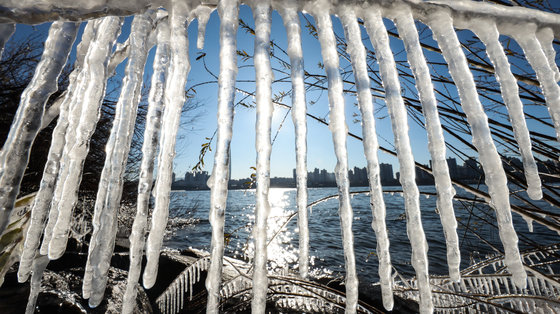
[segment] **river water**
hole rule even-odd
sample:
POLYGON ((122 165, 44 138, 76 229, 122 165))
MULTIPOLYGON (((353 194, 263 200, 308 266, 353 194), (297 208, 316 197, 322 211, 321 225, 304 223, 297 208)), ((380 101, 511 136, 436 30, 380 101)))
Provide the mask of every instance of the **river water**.
MULTIPOLYGON (((338 212, 338 199, 334 198, 313 206, 309 216, 310 252, 312 275, 342 277, 344 273, 344 261, 338 212)), ((191 247, 208 251, 210 246, 211 228, 208 221, 209 191, 172 191, 170 213, 172 227, 165 240, 165 246, 180 249, 191 247), (182 224, 188 220, 197 222, 193 224, 182 224)), ((271 241, 268 247, 269 268, 276 271, 297 270, 298 250, 298 235, 296 209, 296 189, 271 188, 270 193, 271 209, 268 226, 268 236, 271 241)), ((474 261, 479 261, 493 250, 460 224, 468 225, 484 239, 502 248, 497 229, 488 222, 495 224, 495 218, 488 206, 471 202, 455 201, 455 211, 459 221, 458 233, 461 245, 462 269, 474 261)), ((250 260, 253 254, 251 233, 254 222, 254 190, 232 190, 228 195, 225 230, 226 243, 225 255, 241 259, 250 260)), ((372 283, 378 281, 375 235, 371 227, 372 218, 369 194, 354 194, 352 201, 354 216, 353 227, 358 275, 362 284, 372 283)), ((405 277, 413 277, 413 270, 410 264, 411 249, 406 230, 403 198, 399 187, 384 187, 384 198, 387 210, 387 224, 390 240, 390 250, 392 262, 396 270, 405 277)), ((431 274, 447 275, 445 241, 439 216, 436 210, 436 196, 424 194, 420 196, 423 226, 429 245, 429 269, 431 274)), ((520 248, 531 248, 531 242, 543 245, 560 242, 557 234, 534 222, 533 232, 529 232, 527 223, 518 215, 513 213, 514 224, 520 238, 520 248)), ((309 203, 337 193, 337 188, 309 188, 309 203)), ((537 203, 541 209, 557 212, 557 209, 541 201, 537 203)), ((420 192, 435 193, 435 186, 419 186, 420 192)), ((472 198, 470 193, 457 188, 457 195, 472 198)), ((366 187, 355 187, 350 191, 367 191, 366 187)))

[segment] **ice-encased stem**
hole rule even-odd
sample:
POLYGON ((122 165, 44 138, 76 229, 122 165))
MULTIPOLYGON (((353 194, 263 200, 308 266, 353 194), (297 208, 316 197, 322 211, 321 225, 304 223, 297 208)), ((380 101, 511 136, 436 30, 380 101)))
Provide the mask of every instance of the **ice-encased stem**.
MULTIPOLYGON (((107 282, 110 263, 114 247, 118 224, 117 214, 121 199, 123 187, 123 177, 134 130, 138 105, 140 100, 144 66, 146 61, 148 48, 147 41, 149 34, 152 29, 151 10, 143 14, 135 16, 132 22, 129 40, 129 47, 130 51, 121 89, 121 93, 116 105, 115 116, 106 148, 106 156, 96 199, 94 214, 92 221, 93 231, 89 246, 88 259, 86 265, 86 272, 84 276, 84 284, 91 285, 92 289, 89 298, 89 307, 97 307, 102 301, 107 282)), ((53 239, 56 239, 56 225, 53 239)))
POLYGON ((163 109, 164 89, 169 63, 169 38, 170 34, 167 20, 163 20, 159 22, 157 29, 157 46, 153 66, 153 72, 151 80, 151 86, 148 98, 148 110, 146 118, 146 127, 144 131, 144 141, 142 147, 142 157, 138 187, 137 209, 136 214, 129 239, 130 241, 130 263, 126 289, 123 301, 123 313, 132 313, 136 305, 137 287, 141 271, 141 266, 145 241, 145 237, 150 196, 153 183, 153 174, 161 124, 161 118, 163 109))
POLYGON ((198 23, 197 44, 197 49, 201 50, 204 48, 205 34, 206 26, 211 14, 214 10, 208 6, 204 5, 201 5, 196 8, 196 15, 198 23))
POLYGON ((356 84, 358 102, 362 117, 362 125, 364 152, 367 160, 367 168, 370 187, 370 200, 373 220, 372 225, 376 235, 377 243, 376 251, 379 262, 379 276, 381 285, 383 304, 386 310, 391 311, 394 305, 391 274, 392 270, 389 248, 390 244, 385 220, 386 212, 380 176, 379 162, 377 153, 379 146, 377 140, 373 110, 373 102, 370 87, 370 80, 366 60, 366 52, 361 37, 361 32, 354 9, 344 5, 339 11, 339 15, 344 28, 347 45, 347 51, 350 56, 356 84))
POLYGON ((418 188, 415 181, 415 168, 414 157, 412 153, 408 131, 407 113, 401 93, 400 84, 392 51, 390 47, 388 35, 378 8, 370 7, 365 13, 364 22, 379 63, 379 70, 385 91, 385 99, 390 117, 400 169, 400 180, 403 190, 407 223, 407 233, 412 249, 412 258, 411 263, 416 273, 420 298, 420 313, 433 313, 433 305, 429 280, 427 255, 428 247, 422 224, 418 188))
POLYGON ((335 169, 335 173, 339 196, 339 210, 344 254, 345 258, 346 278, 345 282, 346 290, 346 313, 356 313, 358 297, 358 282, 354 251, 354 242, 352 230, 353 211, 350 202, 347 153, 346 142, 348 130, 345 119, 345 104, 343 92, 343 84, 339 70, 339 61, 336 46, 336 42, 328 9, 328 4, 319 2, 314 13, 318 31, 318 35, 321 46, 321 51, 328 81, 329 115, 329 128, 332 134, 337 163, 335 169))
POLYGON ((207 278, 205 284, 208 292, 207 313, 218 313, 224 249, 224 232, 225 214, 228 189, 229 166, 230 160, 229 156, 234 114, 233 107, 235 92, 235 84, 237 73, 237 43, 236 39, 238 26, 238 16, 239 4, 237 0, 231 1, 219 1, 218 10, 220 18, 220 71, 218 81, 218 90, 217 135, 216 150, 214 158, 212 174, 207 183, 211 190, 209 221, 212 228, 211 251, 211 259, 207 278))
MULTIPOLYGON (((47 160, 41 180, 39 190, 33 201, 31 209, 31 218, 29 227, 26 234, 24 248, 20 260, 18 272, 18 278, 19 282, 27 281, 35 255, 40 243, 41 235, 45 226, 45 222, 52 200, 55 186, 59 172, 61 159, 65 142, 65 135, 67 131, 71 103, 76 104, 71 101, 76 93, 76 87, 79 86, 78 77, 83 66, 84 58, 93 34, 93 26, 94 22, 88 22, 82 35, 82 39, 77 48, 76 57, 74 64, 74 69, 70 75, 67 91, 62 101, 56 126, 53 131, 52 138, 47 160)), ((48 230, 52 230, 57 211, 54 211, 52 225, 48 230)), ((50 235, 48 238, 50 242, 50 235)))
POLYGON ((270 62, 270 29, 271 23, 270 10, 270 1, 255 1, 252 6, 255 25, 254 57, 256 88, 256 104, 257 108, 256 123, 256 187, 255 223, 253 233, 255 248, 254 252, 253 289, 253 297, 251 305, 252 313, 264 313, 266 308, 266 298, 268 286, 267 269, 267 222, 270 209, 269 199, 270 175, 271 135, 271 125, 273 112, 271 87, 272 73, 270 62))
POLYGON ((6 24, 0 24, 0 58, 2 57, 4 49, 6 43, 10 38, 14 32, 15 30, 15 24, 12 24, 8 23, 6 24))
POLYGON ((534 70, 537 78, 540 83, 548 108, 549 113, 552 119, 556 132, 557 141, 560 141, 560 88, 555 77, 555 72, 551 67, 548 59, 539 40, 537 39, 535 25, 531 24, 524 27, 524 29, 516 31, 513 36, 524 52, 527 60, 534 70))
POLYGON ((32 273, 30 285, 30 290, 27 304, 25 314, 31 314, 35 313, 36 303, 39 294, 41 290, 41 283, 44 271, 50 261, 47 256, 39 256, 33 260, 32 265, 32 273))
MULTIPOLYGON (((77 59, 81 59, 82 65, 80 69, 76 73, 75 85, 72 92, 67 93, 64 100, 69 102, 68 107, 67 130, 76 130, 79 123, 83 108, 82 93, 80 92, 85 90, 89 81, 89 77, 87 73, 83 68, 87 65, 85 59, 90 48, 91 43, 96 41, 97 31, 102 19, 97 19, 87 23, 81 38, 80 46, 84 43, 82 50, 78 51, 81 55, 77 55, 77 59)), ((60 139, 62 147, 62 153, 58 160, 58 172, 54 189, 50 202, 50 208, 47 222, 43 234, 43 238, 40 250, 40 255, 48 255, 48 247, 51 239, 54 226, 57 220, 59 207, 58 206, 62 196, 65 179, 67 178, 70 171, 69 164, 69 151, 74 144, 78 136, 76 132, 65 132, 62 139, 60 139)))
POLYGON ((166 81, 165 92, 165 108, 162 123, 162 131, 160 135, 160 149, 158 157, 158 168, 155 189, 156 198, 154 211, 152 217, 150 232, 148 237, 146 250, 147 264, 143 274, 143 281, 144 287, 149 288, 154 285, 157 277, 160 249, 162 245, 164 232, 167 224, 169 200, 173 169, 173 162, 175 155, 175 144, 183 106, 185 102, 185 86, 190 68, 188 49, 188 35, 185 23, 190 10, 188 2, 173 2, 170 15, 170 72, 166 81))
POLYGON ((43 114, 47 100, 58 89, 58 78, 66 62, 76 36, 78 28, 78 24, 70 22, 54 22, 50 27, 43 53, 35 71, 33 77, 21 96, 21 100, 0 154, 0 235, 4 230, 7 224, 17 196, 19 192, 19 187, 29 159, 31 147, 40 128, 43 114))
POLYGON ((464 111, 472 131, 473 144, 479 153, 480 159, 485 175, 485 182, 488 187, 492 202, 490 203, 495 210, 498 223, 500 238, 504 246, 505 256, 505 263, 516 285, 521 288, 525 288, 527 276, 522 264, 517 244, 518 238, 513 226, 509 197, 509 190, 507 186, 507 180, 500 157, 494 144, 488 124, 488 120, 478 96, 477 90, 465 56, 453 27, 451 16, 445 12, 437 12, 429 17, 429 25, 442 51, 444 57, 448 64, 449 71, 456 84, 464 111))
POLYGON ((58 214, 48 247, 48 255, 51 260, 61 257, 66 247, 73 209, 77 201, 77 192, 79 188, 83 166, 89 149, 89 142, 94 131, 100 114, 100 109, 105 90, 107 75, 106 66, 114 43, 120 31, 121 19, 117 17, 108 17, 99 22, 96 41, 91 43, 85 61, 83 70, 88 81, 87 85, 81 96, 82 110, 79 114, 79 122, 76 129, 72 129, 73 132, 67 132, 66 139, 75 133, 75 140, 71 147, 66 142, 68 160, 60 167, 67 167, 68 174, 66 178, 57 185, 61 184, 62 192, 58 205, 58 214))
POLYGON ((547 58, 549 65, 554 73, 555 82, 560 81, 560 72, 556 63, 556 52, 553 45, 554 33, 552 29, 548 27, 545 27, 540 29, 536 32, 536 36, 547 58))
POLYGON ((407 53, 407 58, 414 76, 422 107, 428 138, 428 146, 432 160, 432 171, 435 181, 437 193, 437 207, 439 211, 446 241, 447 257, 450 278, 455 281, 460 280, 460 256, 459 241, 457 233, 457 223, 454 212, 453 203, 453 198, 456 192, 452 185, 446 157, 446 145, 439 117, 436 99, 429 69, 421 47, 417 30, 410 10, 402 8, 397 15, 395 20, 399 35, 402 39, 407 53))
POLYGON ((511 71, 507 57, 502 46, 499 41, 499 32, 494 22, 483 20, 476 20, 471 23, 470 27, 485 45, 488 57, 494 65, 496 73, 496 78, 500 85, 503 99, 508 110, 514 136, 518 144, 523 163, 524 172, 528 186, 527 193, 531 199, 537 200, 542 198, 542 193, 541 182, 538 173, 538 169, 532 153, 532 146, 530 136, 524 116, 523 105, 519 96, 519 89, 516 80, 511 71))
POLYGON ((295 129, 296 169, 297 202, 299 238, 299 273, 302 278, 307 278, 309 270, 309 237, 307 203, 307 133, 306 112, 306 100, 304 80, 304 64, 301 37, 301 30, 299 18, 297 10, 297 5, 295 1, 289 1, 283 5, 280 12, 286 29, 288 42, 288 47, 287 51, 290 59, 292 87, 292 118, 295 129))

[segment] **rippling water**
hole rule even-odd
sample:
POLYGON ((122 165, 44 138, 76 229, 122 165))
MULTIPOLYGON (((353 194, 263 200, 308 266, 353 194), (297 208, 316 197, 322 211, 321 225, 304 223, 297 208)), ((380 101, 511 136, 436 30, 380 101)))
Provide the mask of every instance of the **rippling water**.
MULTIPOLYGON (((344 261, 338 212, 338 199, 334 198, 313 206, 309 218, 311 267, 314 275, 329 274, 335 276, 342 276, 344 272, 344 261)), ((298 242, 297 218, 294 214, 296 210, 296 189, 272 188, 270 192, 271 209, 268 226, 268 235, 270 242, 268 248, 269 268, 278 271, 285 269, 297 270, 298 242)), ((170 217, 175 217, 179 220, 186 218, 194 218, 199 223, 185 227, 176 226, 166 240, 165 246, 182 249, 190 247, 209 250, 211 234, 211 228, 208 221, 209 191, 174 191, 171 196, 170 217)), ((253 254, 251 235, 254 218, 254 190, 235 190, 229 192, 227 206, 225 234, 227 244, 226 255, 233 257, 250 260, 253 254)), ((375 235, 371 227, 372 218, 368 193, 353 195, 352 203, 354 214, 353 228, 355 239, 355 248, 358 274, 362 283, 369 283, 378 281, 375 235)), ((384 197, 387 209, 387 223, 390 240, 390 251, 393 264, 397 271, 406 276, 413 276, 413 270, 410 264, 411 250, 406 231, 406 222, 404 215, 403 196, 397 192, 401 187, 386 187, 384 197)), ((443 275, 447 274, 445 242, 439 216, 436 211, 436 196, 420 196, 423 225, 429 245, 430 273, 443 275)), ((484 205, 473 206, 472 202, 455 202, 456 215, 461 223, 466 224, 480 234, 482 238, 502 248, 496 228, 475 216, 480 216, 495 224, 495 219, 491 211, 491 217, 484 213, 489 209, 484 205)), ((492 251, 489 247, 460 224, 458 230, 462 254, 462 268, 468 266, 473 258, 479 260, 492 251)), ((535 223, 533 232, 529 233, 527 223, 514 212, 514 223, 520 238, 520 248, 530 247, 522 241, 537 241, 541 245, 550 244, 558 241, 557 234, 535 223)), ((311 188, 308 192, 309 203, 337 193, 337 188, 311 188)), ((435 193, 435 186, 420 186, 420 192, 435 193)), ((556 212, 557 210, 542 202, 537 202, 540 208, 556 212)), ((471 194, 458 189, 458 195, 472 198, 471 194)), ((362 191, 368 188, 351 188, 351 191, 362 191)))

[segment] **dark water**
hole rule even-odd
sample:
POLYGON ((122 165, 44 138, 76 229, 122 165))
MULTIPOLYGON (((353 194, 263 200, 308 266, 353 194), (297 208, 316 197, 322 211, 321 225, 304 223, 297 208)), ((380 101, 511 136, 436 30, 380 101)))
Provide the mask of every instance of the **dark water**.
MULTIPOLYGON (((311 263, 316 276, 327 274, 334 276, 342 276, 344 272, 344 265, 338 208, 338 199, 334 198, 314 206, 309 216, 311 263)), ((277 233, 268 248, 269 268, 279 270, 286 268, 297 269, 298 243, 297 216, 293 217, 282 230, 283 225, 296 210, 296 190, 275 188, 270 191, 271 208, 268 234, 270 238, 277 233)), ((165 245, 179 249, 191 247, 209 251, 211 234, 210 225, 208 221, 209 191, 172 191, 170 215, 179 221, 183 218, 195 218, 198 222, 194 225, 174 227, 172 233, 168 235, 165 245)), ((462 223, 475 230, 483 239, 492 243, 502 250, 497 229, 490 224, 495 224, 493 213, 486 205, 455 201, 455 212, 460 223, 458 229, 462 258, 462 268, 468 266, 473 259, 478 261, 493 252, 491 248, 465 228, 462 223), (478 217, 484 217, 489 223, 478 217)), ((229 192, 227 208, 225 232, 229 242, 226 248, 226 255, 243 259, 250 259, 254 253, 250 236, 254 219, 254 190, 236 190, 229 192)), ((368 193, 353 196, 352 203, 354 214, 353 228, 355 239, 355 250, 358 274, 362 283, 369 283, 378 281, 375 235, 371 227, 372 218, 368 193)), ((404 217, 404 205, 402 195, 397 192, 401 187, 386 187, 384 195, 387 211, 387 223, 390 240, 390 250, 392 262, 398 272, 407 277, 414 275, 410 263, 411 250, 406 230, 406 221, 404 217)), ((432 274, 447 274, 445 242, 439 216, 436 211, 436 196, 420 196, 423 226, 429 246, 429 269, 432 274)), ((515 227, 520 237, 520 249, 529 248, 533 242, 542 245, 560 242, 557 234, 535 223, 533 233, 529 232, 527 224, 519 215, 513 213, 515 227)), ((308 191, 308 203, 336 193, 336 188, 313 188, 308 191)), ((435 193, 435 186, 420 186, 420 192, 435 193)), ((541 209, 557 212, 556 208, 551 207, 543 202, 537 202, 541 209)), ((456 194, 470 198, 474 198, 471 194, 459 189, 456 194)), ((351 188, 351 191, 362 191, 368 188, 351 188)))

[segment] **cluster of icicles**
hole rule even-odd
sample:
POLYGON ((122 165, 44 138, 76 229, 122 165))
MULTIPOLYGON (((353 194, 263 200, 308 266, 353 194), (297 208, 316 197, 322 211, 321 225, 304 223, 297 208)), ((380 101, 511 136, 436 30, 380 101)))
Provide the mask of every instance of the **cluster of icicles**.
MULTIPOLYGON (((300 275, 305 279, 308 273, 309 241, 306 207, 306 105, 299 11, 306 11, 315 18, 328 82, 329 118, 337 162, 335 171, 339 194, 339 205, 346 272, 346 312, 356 312, 358 297, 358 285, 354 254, 346 142, 345 102, 331 14, 336 14, 342 22, 352 63, 363 122, 363 140, 369 178, 374 231, 376 235, 380 278, 384 307, 389 310, 393 307, 391 263, 378 161, 378 146, 366 59, 358 18, 362 19, 376 54, 383 83, 399 161, 413 265, 418 283, 420 309, 422 313, 433 312, 433 306, 428 274, 427 244, 421 221, 418 189, 415 183, 415 167, 409 139, 406 109, 400 92, 401 88, 383 17, 393 19, 404 43, 423 109, 437 190, 437 202, 447 244, 447 256, 450 278, 459 280, 460 251, 452 202, 455 192, 447 169, 445 145, 429 70, 421 48, 414 18, 430 26, 443 53, 459 92, 462 106, 472 130, 474 144, 479 153, 505 252, 505 262, 515 284, 521 288, 526 286, 527 276, 517 248, 518 239, 513 227, 506 176, 470 71, 453 26, 469 28, 481 39, 493 64, 520 149, 530 198, 540 199, 542 192, 516 81, 499 40, 500 31, 507 30, 523 49, 541 84, 557 134, 560 139, 560 89, 556 81, 560 78, 552 45, 553 29, 530 23, 498 25, 491 19, 470 15, 470 20, 458 19, 446 5, 437 10, 419 11, 407 1, 397 1, 387 7, 386 2, 346 5, 342 2, 336 6, 325 0, 299 2, 294 0, 272 1, 247 1, 253 10, 255 25, 254 61, 256 74, 256 124, 257 174, 255 244, 252 309, 253 313, 264 313, 267 293, 266 238, 271 142, 271 70, 269 48, 272 8, 280 13, 287 31, 292 83, 292 113, 296 131, 298 224, 300 232, 300 275)), ((18 274, 23 283, 32 272, 33 290, 28 311, 32 312, 41 277, 48 261, 61 257, 65 250, 88 144, 96 126, 108 76, 125 57, 111 58, 120 52, 128 58, 113 125, 106 149, 107 154, 95 206, 93 228, 83 285, 83 296, 93 308, 103 300, 117 228, 116 216, 121 196, 124 170, 131 141, 148 50, 156 46, 143 147, 136 215, 130 239, 130 269, 122 311, 129 314, 133 311, 144 249, 148 261, 143 276, 143 286, 150 289, 156 281, 159 254, 167 219, 174 152, 186 81, 190 69, 186 25, 196 18, 199 24, 198 47, 202 49, 206 22, 215 7, 189 1, 170 1, 162 11, 157 4, 148 9, 140 4, 133 20, 127 47, 117 45, 116 52, 112 53, 124 19, 117 16, 106 16, 88 21, 77 49, 77 55, 67 92, 58 101, 59 114, 40 188, 32 206, 32 215, 18 274), (148 228, 148 207, 156 157, 158 166, 155 187, 155 208, 148 228)), ((47 98, 56 90, 57 78, 65 64, 77 35, 79 23, 56 21, 51 26, 43 54, 32 81, 23 93, 16 117, 0 156, 0 231, 6 227, 28 159, 30 147, 40 128, 47 98)), ((212 227, 211 258, 206 285, 208 292, 207 313, 218 313, 224 246, 224 215, 226 208, 229 149, 232 136, 233 110, 237 69, 236 57, 239 0, 224 0, 216 4, 220 18, 220 67, 218 97, 218 131, 212 174, 208 183, 211 188, 210 222, 212 227)), ((13 31, 13 25, 3 24, 0 32, 2 47, 13 31)), ((460 2, 462 9, 476 10, 480 2, 460 2)), ((534 11, 522 9, 521 13, 530 16, 534 11)))

